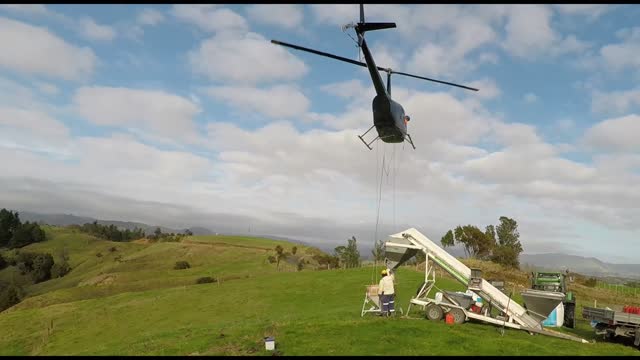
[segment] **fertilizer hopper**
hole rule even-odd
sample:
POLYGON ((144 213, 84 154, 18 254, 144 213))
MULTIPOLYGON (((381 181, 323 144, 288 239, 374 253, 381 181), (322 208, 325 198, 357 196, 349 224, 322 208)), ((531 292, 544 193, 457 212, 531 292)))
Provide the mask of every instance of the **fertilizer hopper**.
POLYGON ((552 312, 565 298, 565 294, 560 292, 546 291, 529 289, 521 293, 525 307, 530 316, 541 322, 545 320, 552 312))
MULTIPOLYGON (((417 254, 418 249, 412 248, 403 247, 391 245, 385 245, 385 264, 389 270, 395 271, 402 264, 410 259, 417 254)), ((409 240, 402 238, 398 239, 396 238, 392 240, 394 243, 401 244, 408 246, 413 246, 409 240)))

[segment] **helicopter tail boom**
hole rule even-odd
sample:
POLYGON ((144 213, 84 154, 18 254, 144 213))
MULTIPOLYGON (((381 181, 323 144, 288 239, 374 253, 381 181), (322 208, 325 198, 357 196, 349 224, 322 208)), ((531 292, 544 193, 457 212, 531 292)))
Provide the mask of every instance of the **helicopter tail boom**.
POLYGON ((393 28, 396 28, 396 24, 392 22, 370 22, 368 23, 360 23, 356 28, 358 32, 363 34, 364 32, 378 30, 393 28))

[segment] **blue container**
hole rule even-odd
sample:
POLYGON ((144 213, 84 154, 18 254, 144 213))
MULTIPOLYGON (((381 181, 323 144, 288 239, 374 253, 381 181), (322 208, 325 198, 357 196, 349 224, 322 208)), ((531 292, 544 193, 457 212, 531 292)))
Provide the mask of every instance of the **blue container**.
POLYGON ((543 325, 544 326, 554 327, 557 326, 557 309, 554 309, 548 317, 548 318, 544 320, 543 325))

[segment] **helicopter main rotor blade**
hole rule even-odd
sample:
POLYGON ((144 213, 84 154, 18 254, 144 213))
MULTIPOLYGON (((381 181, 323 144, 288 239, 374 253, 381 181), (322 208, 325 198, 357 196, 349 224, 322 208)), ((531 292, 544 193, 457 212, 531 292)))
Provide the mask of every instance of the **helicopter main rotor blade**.
MULTIPOLYGON (((308 48, 275 40, 271 40, 271 43, 283 46, 292 48, 298 50, 309 52, 314 54, 327 57, 341 61, 364 67, 368 67, 366 63, 353 60, 347 58, 332 54, 308 48)), ((467 89, 467 90, 478 91, 478 89, 458 84, 443 81, 419 76, 406 73, 393 71, 392 69, 385 68, 378 66, 376 66, 378 70, 411 77, 415 78, 434 82, 467 89)))
POLYGON ((458 84, 443 81, 419 76, 401 72, 392 71, 392 73, 411 77, 434 82, 462 88, 469 90, 476 91, 478 91, 478 89, 458 84))
MULTIPOLYGON (((367 67, 366 63, 353 60, 347 58, 332 54, 324 52, 287 43, 275 40, 271 40, 272 43, 283 46, 292 48, 298 50, 304 51, 331 58, 349 63, 360 66, 367 67)), ((387 69, 377 66, 378 70, 387 71, 387 69)))

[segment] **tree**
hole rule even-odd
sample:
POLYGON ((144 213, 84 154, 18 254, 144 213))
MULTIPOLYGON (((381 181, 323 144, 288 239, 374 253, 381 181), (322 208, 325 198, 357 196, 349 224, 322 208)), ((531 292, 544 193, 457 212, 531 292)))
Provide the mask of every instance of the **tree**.
POLYGON ((499 217, 500 224, 497 226, 496 230, 498 241, 500 245, 504 245, 513 246, 518 250, 522 250, 521 245, 519 241, 519 233, 517 229, 517 222, 514 220, 504 216, 499 217))
POLYGON ((51 279, 51 269, 54 263, 53 257, 49 254, 39 254, 34 257, 33 262, 33 266, 32 277, 35 283, 42 282, 51 279))
POLYGON ((375 241, 374 248, 372 249, 372 253, 374 261, 383 261, 384 259, 384 242, 381 240, 375 241))
POLYGON ((495 262, 502 264, 506 266, 515 268, 519 267, 519 256, 523 249, 519 239, 519 233, 517 229, 517 222, 513 219, 503 216, 499 218, 500 223, 496 229, 498 243, 493 252, 491 259, 495 262))
POLYGON ((282 260, 286 259, 286 255, 282 246, 278 245, 275 247, 276 255, 276 262, 278 272, 279 270, 279 265, 281 261, 282 260))
POLYGON ((360 255, 359 251, 357 247, 357 241, 354 235, 352 238, 347 240, 347 246, 339 246, 334 249, 335 255, 347 268, 356 267, 360 265, 360 255))
POLYGON ((8 246, 10 248, 19 248, 23 247, 32 243, 41 242, 45 240, 45 234, 44 232, 37 223, 32 223, 26 222, 13 231, 13 235, 9 241, 8 246))
POLYGON ((0 211, 0 247, 7 247, 14 233, 21 225, 18 212, 13 212, 3 208, 0 211))
POLYGON ((188 236, 193 236, 193 232, 189 229, 185 229, 184 234, 188 236))
POLYGON ((21 300, 21 289, 14 284, 10 284, 10 285, 2 290, 0 288, 0 312, 14 305, 19 303, 21 300))
POLYGON ((51 276, 52 279, 59 278, 64 276, 71 271, 70 266, 65 262, 61 262, 59 263, 54 263, 52 267, 50 272, 51 276))
POLYGON ((491 255, 494 245, 488 237, 479 229, 476 226, 470 225, 456 227, 453 233, 453 241, 451 240, 451 236, 449 232, 445 235, 441 241, 447 244, 457 243, 463 245, 465 252, 468 256, 476 257, 482 259, 487 258, 491 255))
POLYGON ((344 246, 339 246, 335 248, 334 249, 334 255, 339 261, 339 265, 341 264, 345 266, 346 268, 347 257, 346 252, 347 254, 347 248, 344 246))
POLYGON ((441 244, 444 246, 442 247, 447 247, 454 246, 455 240, 452 230, 449 230, 441 239, 441 244))
POLYGON ((292 255, 295 255, 297 251, 297 246, 293 246, 291 251, 292 255))
POLYGON ((154 232, 154 239, 159 239, 161 237, 162 233, 161 229, 158 227, 157 226, 154 232))

